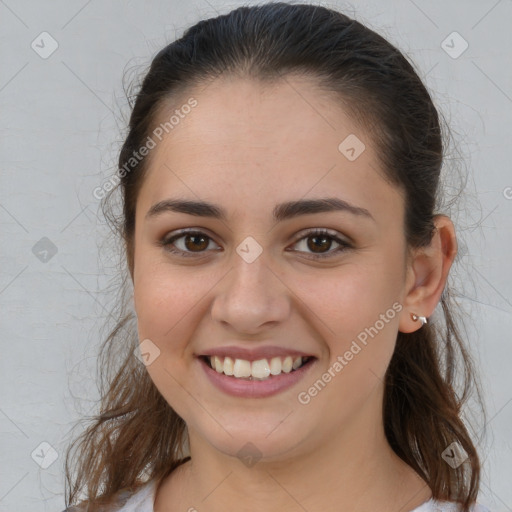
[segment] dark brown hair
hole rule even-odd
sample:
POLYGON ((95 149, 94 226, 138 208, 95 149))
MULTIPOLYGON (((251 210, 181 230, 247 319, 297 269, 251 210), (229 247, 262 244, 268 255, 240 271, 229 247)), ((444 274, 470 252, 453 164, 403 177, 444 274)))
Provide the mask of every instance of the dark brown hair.
MULTIPOLYGON (((239 8, 224 15, 198 22, 156 55, 135 97, 126 138, 119 154, 119 185, 113 192, 121 192, 122 214, 111 221, 123 239, 127 271, 133 272, 133 241, 137 195, 147 170, 147 156, 127 170, 126 164, 153 131, 159 114, 171 101, 196 85, 206 84, 222 74, 249 77, 263 82, 279 81, 292 73, 313 78, 322 89, 331 93, 374 144, 385 177, 404 192, 406 216, 404 230, 409 249, 429 244, 434 231, 433 219, 442 190, 440 179, 444 150, 440 117, 428 92, 411 63, 388 41, 362 24, 333 9, 303 4, 272 3, 239 8)), ((432 491, 434 499, 458 501, 465 511, 476 500, 479 487, 480 469, 478 453, 462 418, 462 407, 475 390, 481 410, 485 414, 474 366, 455 321, 454 305, 448 284, 442 293, 440 317, 412 333, 398 333, 396 348, 386 373, 383 418, 385 433, 393 450, 422 477, 432 491), (441 458, 442 452, 456 440, 468 454, 467 461, 454 469, 441 458)), ((121 489, 134 489, 148 480, 164 478, 186 458, 186 425, 157 391, 145 368, 131 353, 138 344, 133 312, 123 298, 116 326, 105 341, 100 354, 101 408, 89 426, 69 448, 66 459, 67 505, 75 504, 82 491, 90 503, 109 502, 121 489), (77 442, 79 451, 75 459, 75 476, 70 469, 71 452, 77 442)))

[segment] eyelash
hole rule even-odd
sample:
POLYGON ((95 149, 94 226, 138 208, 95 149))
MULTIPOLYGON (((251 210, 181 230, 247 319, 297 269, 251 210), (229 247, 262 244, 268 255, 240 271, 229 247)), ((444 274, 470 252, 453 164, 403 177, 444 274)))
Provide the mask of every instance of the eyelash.
MULTIPOLYGON (((352 245, 336 236, 326 229, 315 229, 307 232, 292 245, 295 245, 305 239, 317 236, 324 236, 336 242, 340 247, 326 253, 309 253, 308 258, 315 259, 322 259, 331 257, 335 254, 337 254, 353 247, 352 245)), ((164 238, 158 243, 169 252, 187 257, 193 257, 197 254, 201 254, 202 250, 196 253, 179 249, 172 246, 173 242, 188 235, 194 236, 199 235, 211 240, 211 237, 200 231, 194 230, 184 230, 170 237, 164 238)))

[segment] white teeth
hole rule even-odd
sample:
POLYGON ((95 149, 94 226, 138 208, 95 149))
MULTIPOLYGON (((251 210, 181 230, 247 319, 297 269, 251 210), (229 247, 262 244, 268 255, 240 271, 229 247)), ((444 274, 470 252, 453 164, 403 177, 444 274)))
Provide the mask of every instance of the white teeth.
POLYGON ((234 361, 230 357, 226 357, 224 360, 224 364, 223 369, 224 373, 229 376, 232 376, 234 372, 234 361))
POLYGON ((263 379, 267 378, 270 374, 270 367, 268 361, 265 359, 260 359, 262 360, 253 361, 251 365, 251 374, 253 378, 263 379))
POLYGON ((282 364, 282 371, 286 373, 287 373, 291 372, 293 364, 293 360, 291 356, 287 356, 284 360, 282 364))
POLYGON ((298 357, 293 360, 292 356, 286 356, 283 360, 279 357, 272 358, 269 363, 267 359, 262 359, 251 362, 247 360, 239 359, 234 360, 228 356, 224 358, 217 356, 213 356, 209 358, 211 367, 219 373, 238 378, 247 378, 251 377, 255 379, 264 380, 270 377, 270 375, 278 375, 283 372, 288 373, 301 367, 303 363, 303 357, 298 357))
POLYGON ((280 357, 275 357, 271 359, 270 364, 270 373, 273 375, 277 375, 281 373, 282 366, 280 357))
POLYGON ((244 377, 250 377, 251 375, 251 364, 249 361, 240 359, 236 359, 234 365, 233 370, 233 374, 234 376, 239 378, 244 377))
POLYGON ((213 366, 218 373, 223 373, 223 362, 218 356, 214 356, 213 366))

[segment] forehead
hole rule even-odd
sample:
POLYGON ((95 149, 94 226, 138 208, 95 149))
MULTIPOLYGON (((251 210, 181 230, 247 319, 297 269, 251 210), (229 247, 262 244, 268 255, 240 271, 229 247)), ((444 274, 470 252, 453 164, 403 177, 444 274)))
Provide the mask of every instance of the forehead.
POLYGON ((236 203, 254 207, 254 212, 264 209, 269 213, 276 202, 298 199, 307 196, 337 196, 366 208, 376 210, 394 200, 395 217, 401 215, 401 192, 385 180, 369 135, 354 123, 332 96, 327 95, 306 78, 290 77, 271 83, 233 77, 225 77, 190 90, 168 108, 163 108, 156 124, 167 122, 174 115, 174 122, 151 152, 147 176, 138 197, 147 210, 152 204, 168 197, 207 198, 228 204, 236 203), (196 102, 194 108, 180 108, 192 99, 196 102))

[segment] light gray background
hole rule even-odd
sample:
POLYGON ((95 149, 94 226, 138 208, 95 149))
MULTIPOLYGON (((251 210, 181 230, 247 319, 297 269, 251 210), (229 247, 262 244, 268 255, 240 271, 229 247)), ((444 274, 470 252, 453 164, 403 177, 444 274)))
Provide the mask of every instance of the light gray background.
MULTIPOLYGON (((2 332, 0 430, 1 434, 0 511, 32 512, 64 510, 63 452, 72 437, 69 431, 80 415, 90 411, 95 397, 95 351, 102 340, 100 329, 114 299, 103 291, 115 274, 115 253, 104 243, 106 234, 92 191, 113 171, 126 107, 121 80, 126 67, 137 65, 140 72, 157 50, 198 20, 243 4, 211 0, 53 1, 0 0, 0 147, 1 157, 0 220, 0 309, 2 332), (32 250, 42 237, 48 237, 59 251, 44 263, 32 250), (46 31, 58 42, 58 49, 45 60, 31 48, 32 41, 47 52, 51 47, 46 31), (53 452, 43 442, 52 446, 59 458, 45 470, 36 461, 49 461, 53 452)), ((480 447, 485 466, 480 501, 495 511, 512 511, 512 388, 511 383, 512 273, 510 264, 512 205, 511 142, 512 98, 512 2, 508 0, 437 1, 383 0, 351 4, 330 2, 379 32, 411 57, 453 130, 469 177, 466 198, 452 214, 458 226, 462 249, 454 274, 466 284, 460 300, 468 314, 468 330, 473 351, 481 368, 489 416, 487 440, 480 447), (455 30, 470 46, 457 58, 451 57, 440 45, 455 30)), ((462 40, 447 41, 458 51, 462 40)))

